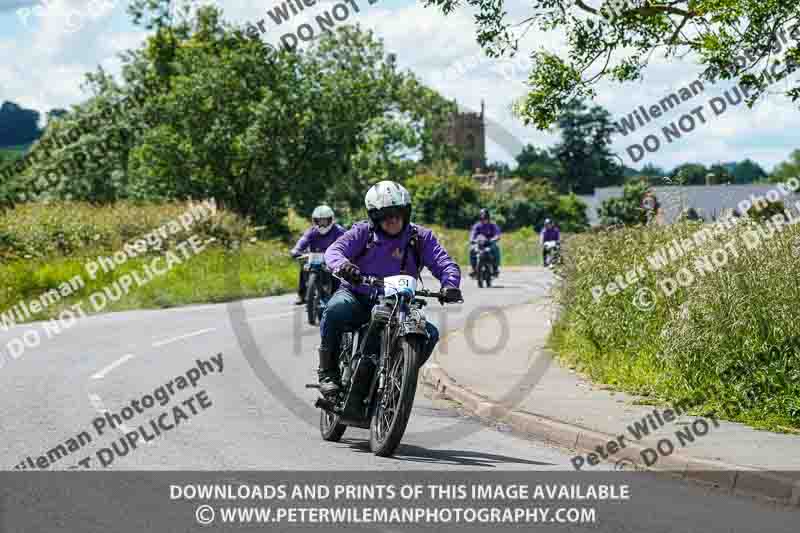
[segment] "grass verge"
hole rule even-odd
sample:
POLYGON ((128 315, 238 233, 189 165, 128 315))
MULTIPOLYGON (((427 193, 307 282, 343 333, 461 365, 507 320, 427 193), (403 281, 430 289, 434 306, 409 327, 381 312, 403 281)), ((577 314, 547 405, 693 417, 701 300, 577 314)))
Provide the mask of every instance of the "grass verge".
POLYGON ((560 357, 592 379, 658 402, 687 402, 695 407, 693 413, 743 422, 758 428, 794 432, 800 425, 800 286, 797 282, 800 226, 776 226, 745 219, 731 228, 690 222, 666 227, 627 228, 611 232, 575 236, 566 244, 562 271, 565 281, 556 296, 564 311, 551 340, 560 357), (672 258, 665 250, 676 242, 687 251, 672 258), (613 283, 621 290, 596 297, 599 286, 614 291, 613 283), (625 277, 632 268, 641 280, 627 283, 625 277))

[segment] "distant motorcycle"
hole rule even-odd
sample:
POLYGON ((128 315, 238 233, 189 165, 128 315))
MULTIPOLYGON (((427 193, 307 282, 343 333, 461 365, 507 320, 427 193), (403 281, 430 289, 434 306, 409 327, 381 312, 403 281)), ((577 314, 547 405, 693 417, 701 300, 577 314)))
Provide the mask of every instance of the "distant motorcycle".
POLYGON ((478 288, 490 287, 494 276, 496 260, 490 246, 491 241, 484 235, 478 235, 476 240, 472 241, 472 250, 476 257, 476 269, 478 288))
POLYGON ((324 262, 324 253, 316 253, 312 252, 300 256, 298 259, 306 261, 303 266, 304 270, 309 272, 307 281, 306 294, 306 310, 309 325, 317 325, 320 321, 325 308, 334 291, 334 284, 333 277, 324 262))
POLYGON ((543 246, 543 262, 545 267, 549 267, 555 264, 559 264, 561 262, 560 245, 560 241, 546 241, 543 246))
MULTIPOLYGON (((341 338, 339 364, 341 378, 340 391, 335 397, 319 397, 314 406, 320 409, 320 429, 322 438, 326 441, 338 442, 348 426, 370 429, 370 449, 377 456, 391 456, 402 439, 411 413, 416 390, 421 352, 427 339, 426 318, 423 309, 427 302, 420 298, 436 298, 443 302, 439 293, 417 289, 417 281, 413 276, 399 275, 384 278, 362 277, 363 286, 384 287, 384 293, 372 310, 371 319, 355 332, 345 332, 341 338)), ((309 389, 319 385, 307 385, 309 389)))

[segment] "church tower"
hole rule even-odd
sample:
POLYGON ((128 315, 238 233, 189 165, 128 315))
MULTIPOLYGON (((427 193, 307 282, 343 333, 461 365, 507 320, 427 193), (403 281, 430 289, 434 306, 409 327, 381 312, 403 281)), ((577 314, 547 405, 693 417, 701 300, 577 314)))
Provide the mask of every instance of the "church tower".
POLYGON ((485 110, 485 105, 482 99, 480 113, 474 112, 457 112, 451 118, 449 126, 446 130, 438 132, 435 137, 441 142, 445 142, 456 148, 461 154, 463 165, 474 173, 478 173, 486 167, 485 128, 484 116, 485 110))

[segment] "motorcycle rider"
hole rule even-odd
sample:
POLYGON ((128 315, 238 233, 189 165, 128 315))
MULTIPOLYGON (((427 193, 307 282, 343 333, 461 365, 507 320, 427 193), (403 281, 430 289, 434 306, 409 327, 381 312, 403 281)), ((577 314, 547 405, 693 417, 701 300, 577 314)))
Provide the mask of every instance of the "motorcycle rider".
POLYGON ((546 218, 544 222, 544 227, 540 234, 540 245, 542 249, 543 264, 545 261, 546 249, 544 248, 544 244, 551 241, 560 242, 560 232, 558 227, 554 225, 550 218, 546 218))
MULTIPOLYGON (((479 214, 479 221, 473 225, 470 235, 470 243, 474 243, 480 233, 489 239, 489 245, 495 259, 494 276, 499 275, 499 269, 501 258, 500 250, 497 241, 500 239, 501 231, 498 225, 490 221, 490 215, 488 209, 482 208, 479 214)), ((470 262, 472 269, 469 276, 473 278, 477 277, 477 256, 470 245, 470 262)))
MULTIPOLYGON (((294 259, 300 256, 306 251, 320 253, 324 253, 330 245, 346 232, 341 225, 335 223, 334 211, 328 205, 320 205, 312 212, 312 227, 307 230, 297 242, 290 254, 294 259)), ((298 291, 298 297, 294 304, 298 305, 304 305, 307 286, 308 271, 301 267, 298 291)))
MULTIPOLYGON (((437 240, 431 230, 410 222, 412 209, 410 193, 402 186, 392 181, 381 181, 370 188, 364 197, 369 220, 356 223, 325 252, 325 261, 332 271, 345 280, 327 304, 320 323, 321 343, 319 350, 319 374, 320 392, 325 396, 339 391, 340 376, 338 367, 339 345, 342 334, 346 331, 353 331, 368 321, 376 301, 371 295, 373 289, 357 285, 363 274, 381 278, 405 273, 420 278, 422 268, 427 267, 441 284, 441 295, 444 302, 461 302, 461 270, 437 240)), ((429 321, 426 325, 429 339, 421 355, 420 367, 429 358, 439 338, 438 329, 429 321)))

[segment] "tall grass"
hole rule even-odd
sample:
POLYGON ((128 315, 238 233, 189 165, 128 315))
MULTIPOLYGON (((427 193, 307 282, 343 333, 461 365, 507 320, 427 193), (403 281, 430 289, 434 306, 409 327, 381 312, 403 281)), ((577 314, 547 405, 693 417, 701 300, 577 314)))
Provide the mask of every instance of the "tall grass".
MULTIPOLYGON (((86 285, 53 305, 49 305, 33 316, 32 320, 51 318, 70 305, 80 302, 127 274, 137 272, 143 278, 144 267, 167 250, 175 252, 176 245, 195 234, 203 241, 214 239, 211 245, 141 287, 134 286, 126 296, 110 303, 103 311, 168 307, 204 302, 218 302, 241 298, 273 295, 292 290, 296 285, 297 267, 287 255, 288 245, 278 240, 258 241, 254 236, 255 232, 246 221, 231 213, 222 211, 170 236, 157 248, 148 249, 147 253, 128 259, 110 271, 99 270, 94 280, 85 267, 99 256, 110 256, 123 249, 123 244, 139 238, 156 228, 175 220, 191 206, 183 203, 147 204, 120 203, 113 206, 97 207, 82 203, 21 204, 0 217, 0 313, 8 310, 21 301, 27 302, 79 275, 86 285)), ((91 311, 91 306, 83 306, 86 311, 91 311)))
POLYGON ((565 280, 557 296, 565 311, 552 336, 560 356, 599 381, 652 397, 656 401, 689 401, 698 406, 696 412, 745 422, 758 427, 782 430, 800 427, 800 287, 798 283, 800 226, 786 226, 769 238, 762 236, 755 247, 755 236, 767 226, 748 220, 729 230, 714 232, 712 238, 658 270, 650 268, 646 257, 675 239, 688 239, 706 224, 685 223, 667 227, 627 228, 607 233, 574 236, 565 247, 563 273, 565 280), (644 279, 613 295, 606 294, 595 300, 591 288, 606 285, 636 266, 644 267, 644 279), (665 293, 662 288, 665 278, 677 279, 679 269, 686 286, 665 293), (699 257, 707 257, 712 267, 710 272, 697 263, 699 257), (642 290, 653 291, 642 298, 642 290), (648 304, 656 295, 653 309, 648 304))

